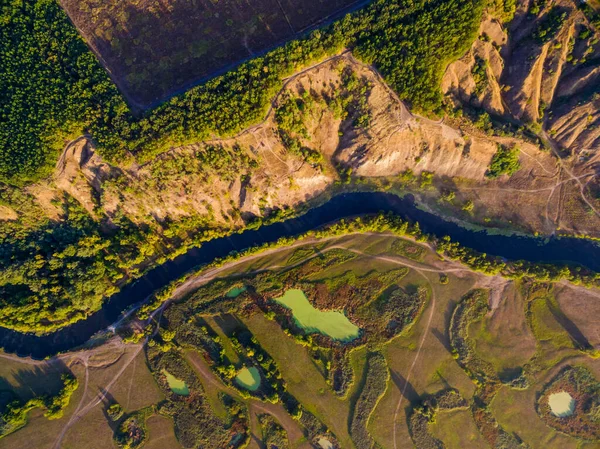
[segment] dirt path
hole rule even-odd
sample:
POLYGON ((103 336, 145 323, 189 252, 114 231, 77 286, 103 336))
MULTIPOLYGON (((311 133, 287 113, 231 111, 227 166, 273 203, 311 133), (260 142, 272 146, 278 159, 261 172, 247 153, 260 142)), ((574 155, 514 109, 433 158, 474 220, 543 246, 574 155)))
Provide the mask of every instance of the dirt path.
MULTIPOLYGON (((271 101, 263 119, 259 122, 244 129, 238 133, 232 136, 224 138, 217 138, 203 141, 200 143, 209 144, 216 144, 237 139, 262 127, 271 117, 278 99, 291 82, 311 71, 334 60, 344 57, 350 53, 350 50, 344 48, 344 50, 319 62, 315 63, 288 77, 282 79, 283 83, 281 87, 271 101)), ((174 147, 161 153, 150 160, 136 167, 141 168, 156 161, 173 152, 177 151, 180 147, 174 147)))
MULTIPOLYGON (((264 403, 255 399, 246 401, 251 413, 252 410, 270 414, 277 419, 287 433, 290 442, 292 446, 302 448, 306 447, 310 448, 310 445, 303 444, 304 434, 302 430, 299 426, 283 408, 282 404, 276 404, 264 403)), ((196 352, 186 352, 185 358, 196 370, 203 380, 217 389, 237 398, 238 399, 244 401, 237 392, 236 390, 223 384, 212 371, 205 361, 196 352)))
POLYGON ((581 197, 582 199, 599 218, 600 216, 600 212, 595 207, 587 198, 585 194, 585 188, 586 184, 581 183, 580 177, 575 176, 572 171, 568 169, 561 159, 559 150, 556 144, 548 135, 543 129, 540 134, 544 140, 548 142, 551 148, 557 159, 559 164, 566 174, 579 185, 581 197))
POLYGON ((401 392, 401 395, 395 409, 392 422, 393 432, 393 437, 394 449, 397 449, 397 435, 398 415, 410 381, 415 366, 421 354, 425 342, 427 338, 436 309, 436 296, 434 287, 428 277, 418 270, 415 270, 426 280, 431 290, 431 299, 430 310, 425 329, 422 336, 415 356, 405 377, 404 385, 401 392))
MULTIPOLYGON (((87 352, 82 352, 78 354, 79 360, 84 364, 86 376, 83 393, 82 397, 76 409, 57 437, 51 449, 60 449, 64 437, 69 429, 88 413, 92 409, 104 401, 111 388, 119 379, 129 366, 137 357, 144 347, 148 340, 156 334, 158 326, 153 333, 145 339, 143 343, 136 345, 128 345, 129 347, 134 348, 133 353, 113 377, 94 398, 84 405, 85 400, 88 392, 89 372, 89 357, 94 354, 94 350, 87 352)), ((125 343, 121 341, 113 344, 114 345, 125 346, 125 343)), ((162 313, 162 309, 158 309, 154 314, 162 313)))
MULTIPOLYGON (((32 365, 38 365, 50 362, 54 359, 64 359, 81 362, 85 368, 85 380, 82 397, 75 411, 56 438, 53 449, 59 449, 68 430, 92 409, 101 403, 112 387, 143 349, 148 340, 157 332, 157 328, 152 335, 148 336, 143 343, 137 345, 127 360, 102 391, 89 401, 85 403, 88 392, 89 372, 89 358, 108 349, 116 349, 130 347, 118 339, 112 339, 104 345, 93 349, 59 355, 49 361, 36 361, 32 359, 22 359, 17 356, 8 354, 0 354, 0 358, 13 360, 32 365)), ((245 262, 283 251, 288 251, 293 248, 341 238, 352 234, 346 234, 342 236, 333 236, 320 239, 308 239, 291 245, 252 255, 211 270, 188 280, 174 293, 173 298, 210 281, 216 278, 223 271, 245 262)), ((432 285, 423 272, 431 272, 435 273, 471 271, 467 268, 431 268, 400 257, 377 256, 347 247, 347 245, 332 245, 321 252, 339 249, 347 250, 362 256, 384 261, 413 269, 423 276, 432 285)), ((286 431, 291 442, 299 445, 304 437, 302 431, 294 420, 283 409, 280 405, 265 404, 258 401, 252 401, 250 406, 271 414, 279 421, 286 431)), ((195 360, 190 361, 206 381, 215 387, 238 396, 233 389, 229 389, 222 384, 211 371, 209 367, 195 360)), ((149 320, 156 319, 169 304, 170 300, 151 313, 149 320)), ((315 254, 284 268, 289 268, 302 264, 319 255, 315 254)), ((435 304, 435 295, 432 288, 432 310, 430 314, 427 330, 428 330, 435 304)), ((423 338, 413 364, 414 365, 424 342, 423 338)), ((364 235, 387 235, 379 233, 353 233, 364 235)), ((122 355, 106 363, 115 363, 122 355)), ((272 266, 267 269, 273 270, 284 266, 272 266)))
MULTIPOLYGON (((312 244, 326 242, 349 236, 362 235, 395 236, 391 233, 355 232, 342 235, 331 236, 318 239, 312 238, 307 238, 287 246, 274 248, 254 254, 249 255, 215 268, 210 269, 204 272, 189 278, 181 285, 175 289, 169 301, 180 299, 194 290, 218 278, 221 273, 244 263, 292 249, 312 244)), ((394 258, 383 256, 375 256, 356 250, 351 249, 344 245, 337 245, 328 248, 327 250, 334 249, 344 249, 365 256, 396 263, 401 259, 406 266, 424 271, 435 272, 452 271, 450 272, 465 271, 472 271, 467 268, 433 269, 413 262, 399 256, 394 258)), ((310 256, 293 265, 286 265, 285 268, 292 268, 297 265, 305 262, 314 256, 310 256)), ((247 275, 258 274, 267 269, 263 269, 252 272, 246 272, 247 275)), ((268 268, 271 269, 283 268, 284 267, 275 265, 268 268)), ((422 244, 421 246, 431 249, 431 246, 422 244)), ((402 237, 409 239, 411 237, 402 237)))
POLYGON ((91 139, 91 136, 87 134, 84 134, 72 140, 66 144, 64 149, 58 159, 55 166, 55 171, 53 175, 54 178, 59 178, 63 173, 66 166, 66 155, 71 148, 78 143, 83 140, 87 140, 91 139))

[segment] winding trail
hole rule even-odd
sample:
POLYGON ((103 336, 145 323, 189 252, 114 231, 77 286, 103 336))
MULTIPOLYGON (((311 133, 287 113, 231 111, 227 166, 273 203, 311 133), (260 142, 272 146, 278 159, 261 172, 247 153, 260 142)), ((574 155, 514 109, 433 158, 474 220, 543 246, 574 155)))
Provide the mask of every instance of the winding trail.
MULTIPOLYGON (((90 350, 58 355, 54 359, 73 359, 82 363, 85 369, 85 379, 82 396, 76 409, 57 437, 51 449, 60 449, 65 436, 69 429, 95 407, 103 402, 110 390, 158 330, 158 325, 152 334, 146 337, 142 343, 135 345, 127 345, 118 339, 114 339, 102 346, 90 350), (89 384, 89 359, 98 352, 106 350, 106 345, 114 348, 131 347, 135 348, 118 371, 96 396, 86 403, 89 384)), ((342 244, 329 246, 320 251, 321 254, 336 249, 342 249, 365 257, 390 263, 413 269, 425 279, 430 287, 432 294, 431 307, 425 331, 407 377, 405 386, 402 392, 404 394, 414 367, 420 355, 434 315, 436 302, 433 284, 424 273, 470 272, 469 268, 431 268, 399 256, 392 257, 369 254, 342 244)), ((182 286, 186 288, 182 290, 187 292, 213 280, 222 272, 242 263, 261 257, 299 247, 346 237, 350 235, 373 235, 394 237, 392 233, 354 233, 340 236, 333 236, 321 239, 310 239, 288 246, 276 248, 271 251, 255 254, 209 271, 202 275, 191 278, 182 286)), ((290 440, 300 442, 303 436, 302 432, 291 418, 278 406, 255 401, 250 401, 248 406, 270 414, 278 420, 288 433, 290 440)), ((186 357, 207 382, 219 389, 231 393, 236 393, 218 381, 208 366, 197 361, 190 357, 186 357)), ((273 265, 256 272, 278 269, 288 269, 302 264, 320 255, 316 253, 290 265, 273 265)), ((37 361, 30 359, 23 359, 7 354, 0 354, 0 357, 33 365, 48 363, 48 361, 37 361)), ((149 316, 148 323, 158 318, 175 296, 175 292, 173 297, 158 308, 149 316)), ((394 415, 394 441, 397 415, 402 401, 402 397, 394 415)), ((245 275, 251 275, 255 272, 246 272, 245 275)), ((426 244, 416 243, 427 248, 426 244)))
MULTIPOLYGON (((263 403, 255 399, 251 399, 247 401, 249 409, 254 409, 271 415, 278 420, 285 430, 288 436, 289 441, 295 446, 303 439, 304 435, 297 422, 292 419, 283 409, 281 405, 263 403)), ((205 361, 198 359, 201 357, 199 353, 190 351, 184 358, 191 363, 193 367, 203 380, 217 389, 233 396, 238 399, 243 400, 236 390, 225 385, 217 378, 205 361)))
POLYGON ((410 381, 415 366, 420 356, 429 332, 436 308, 436 298, 435 289, 428 277, 419 270, 414 270, 418 273, 426 280, 431 290, 431 303, 430 310, 426 326, 422 336, 415 356, 405 377, 405 382, 399 399, 397 403, 393 417, 392 425, 393 429, 393 437, 394 449, 397 449, 397 433, 398 415, 410 381))
MULTIPOLYGON (((237 266, 260 258, 303 246, 319 243, 327 242, 349 236, 359 235, 396 236, 391 233, 359 232, 354 232, 342 235, 330 236, 317 239, 313 238, 304 239, 283 247, 273 248, 265 251, 250 255, 215 268, 210 269, 199 274, 190 276, 185 282, 175 289, 171 297, 167 302, 180 299, 192 291, 205 284, 218 278, 221 273, 237 266)), ((417 270, 432 272, 459 271, 471 271, 466 268, 452 268, 449 270, 441 270, 429 268, 425 266, 416 264, 404 258, 404 265, 417 270)), ((343 249, 366 256, 388 261, 394 263, 398 263, 398 258, 394 258, 385 256, 375 256, 356 250, 349 248, 345 245, 338 245, 330 248, 343 249)), ((243 273, 246 275, 257 274, 265 269, 243 273)), ((430 250, 431 246, 415 242, 430 250)), ((280 266, 274 265, 271 269, 283 268, 285 266, 280 266)), ((284 265, 288 268, 292 268, 296 265, 284 265)), ((297 263, 304 263, 307 259, 304 259, 297 263)))
POLYGON ((550 138, 546 132, 542 130, 541 135, 544 139, 550 146, 557 159, 559 164, 566 174, 569 175, 570 179, 575 181, 579 186, 582 199, 599 218, 600 216, 600 212, 595 207, 588 199, 585 194, 585 186, 588 184, 584 184, 580 181, 580 177, 575 176, 572 171, 568 169, 561 159, 559 151, 556 144, 553 139, 550 138))
MULTIPOLYGON (((243 129, 243 130, 232 136, 221 138, 217 138, 206 140, 200 143, 207 144, 218 144, 226 141, 230 141, 260 129, 265 123, 271 119, 272 113, 276 106, 277 101, 283 92, 287 89, 288 85, 301 76, 319 67, 337 59, 342 58, 350 54, 350 49, 344 49, 339 53, 313 64, 290 76, 282 79, 283 83, 281 87, 270 102, 264 117, 260 122, 243 129)), ((142 168, 182 148, 182 146, 178 146, 165 151, 146 162, 137 166, 142 168)))

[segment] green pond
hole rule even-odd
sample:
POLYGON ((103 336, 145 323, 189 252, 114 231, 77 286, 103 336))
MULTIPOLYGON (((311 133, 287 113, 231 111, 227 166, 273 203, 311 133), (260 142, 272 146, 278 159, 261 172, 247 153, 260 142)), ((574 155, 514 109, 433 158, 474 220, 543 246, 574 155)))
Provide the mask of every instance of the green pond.
POLYGON ((170 388, 175 394, 183 396, 188 396, 190 392, 188 387, 184 381, 178 379, 171 374, 167 371, 163 369, 162 373, 166 376, 167 382, 170 388))
POLYGON ((294 318, 298 326, 308 333, 320 333, 340 341, 351 341, 359 336, 359 328, 349 321, 347 317, 341 312, 337 311, 321 311, 315 308, 310 302, 302 290, 296 289, 289 289, 281 298, 275 298, 275 301, 287 308, 291 309, 294 318))
POLYGON ((244 286, 240 287, 237 287, 233 288, 228 292, 227 292, 225 296, 228 298, 235 298, 241 294, 246 291, 246 287, 244 286))
POLYGON ((243 367, 238 373, 235 379, 238 384, 248 390, 252 391, 256 391, 259 387, 261 382, 261 378, 258 369, 255 367, 249 367, 251 368, 243 367))

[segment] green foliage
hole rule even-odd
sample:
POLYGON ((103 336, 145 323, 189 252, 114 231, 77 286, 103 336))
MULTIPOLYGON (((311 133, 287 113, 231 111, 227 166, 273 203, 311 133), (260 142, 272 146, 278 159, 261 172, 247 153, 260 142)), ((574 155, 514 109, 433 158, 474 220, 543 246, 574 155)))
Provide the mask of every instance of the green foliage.
POLYGON ((556 6, 554 6, 541 20, 532 36, 539 44, 543 44, 552 40, 562 27, 567 17, 567 12, 556 6))
POLYGON ((441 196, 440 197, 440 202, 443 202, 452 203, 456 197, 456 193, 454 191, 450 190, 448 191, 442 192, 441 196))
MULTIPOLYGON (((47 174, 65 137, 89 131, 104 159, 118 163, 133 155, 142 162, 166 149, 212 136, 228 136, 259 120, 286 76, 347 46, 377 66, 404 98, 423 110, 436 109, 440 102, 439 82, 444 65, 467 48, 481 15, 482 1, 430 0, 412 3, 379 0, 305 38, 293 41, 183 94, 137 118, 131 114, 120 95, 55 0, 25 0, 2 8, 0 38, 9 44, 0 47, 0 89, 5 93, 0 103, 0 181, 23 183, 47 174)), ((111 223, 94 221, 74 200, 67 198, 61 224, 44 221, 21 228, 0 223, 0 319, 5 327, 22 331, 47 332, 80 320, 101 307, 102 301, 153 263, 184 251, 187 245, 195 245, 223 234, 224 230, 211 228, 204 217, 192 216, 174 223, 169 221, 159 230, 137 225, 123 217, 116 217, 111 223)), ((208 144, 186 158, 163 157, 153 166, 152 181, 158 186, 183 172, 208 178, 215 174, 226 180, 257 163, 243 151, 208 144)), ((308 93, 299 99, 285 100, 275 114, 286 146, 314 166, 321 165, 321 153, 302 145, 302 113, 313 100, 308 93)), ((352 108, 354 127, 368 128, 371 119, 366 104, 371 86, 351 72, 342 72, 343 91, 329 102, 344 115, 352 108)), ((248 227, 281 220, 295 211, 275 210, 271 217, 257 220, 248 227)), ((2 186, 2 198, 24 204, 17 194, 2 186)), ((109 181, 121 189, 119 176, 109 181)), ((344 177, 350 178, 350 168, 344 177)))
POLYGON ((509 148, 499 145, 497 151, 493 157, 485 176, 492 178, 496 178, 504 174, 511 176, 518 171, 521 167, 519 160, 520 149, 516 147, 509 148))
POLYGON ((468 200, 463 204, 464 205, 460 208, 464 211, 469 213, 473 211, 474 209, 474 203, 472 200, 468 200))
POLYGON ((359 57, 376 65, 401 99, 409 101, 416 109, 424 111, 438 111, 441 106, 441 95, 439 86, 446 64, 464 53, 469 47, 476 34, 484 5, 483 1, 436 0, 409 2, 393 2, 379 0, 367 9, 367 13, 376 19, 359 38, 356 50, 359 57))
POLYGON ((112 421, 118 421, 123 415, 124 411, 121 405, 117 403, 115 403, 108 407, 107 412, 108 415, 112 421))
POLYGON ((279 133, 283 143, 287 150, 296 155, 301 156, 308 163, 314 166, 318 166, 322 160, 322 155, 319 151, 311 149, 302 145, 301 138, 308 138, 308 133, 304 123, 304 116, 310 108, 310 104, 314 101, 309 95, 305 95, 304 98, 294 98, 290 95, 286 95, 280 100, 280 104, 275 112, 275 119, 278 125, 279 133))
POLYGON ((571 366, 567 365, 547 384, 537 398, 536 408, 543 421, 550 426, 571 436, 585 440, 597 441, 600 437, 600 382, 595 378, 593 373, 586 367, 581 365, 571 366), (568 392, 575 401, 574 413, 568 417, 558 417, 553 414, 548 403, 549 396, 554 393, 563 392, 568 392))
POLYGON ((431 172, 426 171, 422 171, 420 175, 419 187, 422 189, 425 189, 431 186, 433 182, 434 176, 435 175, 431 172))
POLYGON ((267 448, 287 449, 291 446, 289 446, 287 434, 283 428, 271 415, 261 414, 258 418, 262 435, 262 443, 267 448))
POLYGON ((489 114, 484 111, 480 111, 473 122, 473 125, 477 128, 489 134, 493 133, 493 123, 489 114))
POLYGON ((488 84, 487 69, 488 64, 486 60, 477 56, 475 58, 475 63, 471 71, 472 76, 475 83, 475 94, 478 96, 482 94, 488 84))
MULTIPOLYGON (((236 422, 245 426, 246 418, 244 414, 230 415, 231 422, 227 422, 216 416, 205 393, 204 389, 193 369, 186 362, 179 351, 162 352, 158 347, 147 347, 147 357, 151 370, 166 400, 160 404, 159 412, 172 418, 174 422, 175 435, 183 447, 225 447, 231 438, 230 429, 236 422), (174 393, 169 386, 164 373, 164 369, 175 377, 185 382, 190 391, 190 396, 181 396, 174 393)), ((126 431, 125 423, 133 418, 130 422, 135 430, 140 429, 145 432, 143 421, 139 416, 129 415, 120 425, 126 431)))
MULTIPOLYGON (((210 268, 222 266, 227 263, 252 255, 256 255, 273 248, 285 247, 307 238, 315 239, 359 233, 390 233, 400 237, 409 237, 421 241, 429 241, 435 248, 437 252, 453 260, 457 260, 474 270, 491 275, 499 275, 513 279, 531 278, 536 280, 554 282, 562 280, 568 280, 573 283, 590 287, 600 286, 600 274, 560 265, 546 264, 539 264, 523 261, 506 262, 500 258, 483 254, 454 242, 447 236, 440 238, 425 235, 421 232, 418 222, 411 226, 407 222, 392 214, 380 214, 375 216, 361 217, 351 220, 341 220, 327 227, 292 237, 284 237, 273 243, 249 248, 243 251, 233 253, 226 257, 217 259, 209 264, 192 271, 155 293, 153 298, 142 308, 143 315, 158 307, 161 303, 168 299, 175 288, 190 278, 196 276, 210 268)), ((280 291, 282 285, 274 285, 272 289, 280 291)))
POLYGON ((83 318, 100 307, 103 299, 118 291, 117 283, 127 276, 127 268, 144 261, 147 248, 152 248, 157 238, 150 231, 125 219, 114 221, 118 228, 112 233, 103 233, 101 223, 96 222, 73 198, 67 198, 64 205, 64 221, 58 224, 46 223, 35 229, 23 229, 15 234, 10 227, 0 229, 0 317, 4 327, 25 331, 46 331, 65 325, 83 318))
POLYGON ((417 449, 443 449, 446 447, 444 443, 433 436, 429 431, 429 423, 434 422, 437 414, 441 410, 451 410, 468 407, 468 403, 460 394, 457 390, 451 389, 443 390, 432 396, 427 396, 423 398, 420 404, 412 408, 408 420, 409 430, 412 441, 417 449))
POLYGON ((600 29, 600 14, 592 7, 585 1, 580 1, 582 2, 577 2, 578 7, 583 11, 586 17, 596 28, 596 29, 600 29))
POLYGON ((449 333, 452 351, 457 357, 457 361, 470 377, 480 383, 497 381, 496 374, 494 369, 491 364, 483 360, 476 354, 473 341, 468 338, 469 326, 474 323, 482 319, 488 311, 488 296, 486 292, 482 290, 475 290, 464 297, 460 303, 456 306, 452 316, 449 333))
POLYGON ((529 9, 529 13, 531 16, 535 16, 539 14, 541 10, 546 6, 547 0, 534 0, 531 4, 529 9))
POLYGON ((431 415, 431 410, 417 407, 412 410, 408 422, 410 435, 416 449, 445 449, 446 447, 443 442, 432 435, 429 431, 429 423, 434 419, 434 415, 431 415))
POLYGON ((69 374, 63 374, 62 379, 64 383, 64 388, 55 396, 44 399, 46 409, 44 416, 51 420, 61 418, 65 409, 69 404, 72 394, 78 389, 78 382, 77 378, 69 374))
POLYGON ((148 431, 146 425, 146 420, 150 417, 153 412, 153 407, 148 407, 126 415, 124 419, 119 424, 113 436, 119 448, 124 449, 133 449, 143 446, 147 438, 148 431))
POLYGON ((71 374, 66 373, 61 376, 63 383, 63 388, 54 396, 41 396, 35 397, 24 403, 20 401, 14 401, 8 405, 5 411, 0 416, 0 438, 9 434, 19 429, 27 424, 27 417, 29 412, 35 408, 40 408, 44 410, 44 416, 51 420, 61 418, 70 401, 72 394, 78 389, 78 380, 71 374))
POLYGON ((451 318, 449 333, 452 352, 459 365, 472 380, 477 387, 471 405, 471 411, 475 422, 481 433, 492 447, 513 448, 527 448, 527 444, 523 446, 517 436, 508 432, 501 427, 489 410, 489 406, 497 393, 501 385, 497 374, 492 365, 483 359, 476 353, 475 344, 469 336, 469 326, 483 319, 489 309, 488 302, 488 292, 480 289, 469 292, 456 306, 451 318))
POLYGON ((517 0, 488 0, 488 8, 491 14, 499 18, 502 22, 506 23, 511 21, 515 15, 516 9, 517 0))
POLYGON ((415 293, 411 294, 400 288, 397 288, 383 295, 376 301, 374 305, 380 319, 383 319, 387 324, 387 330, 390 336, 401 332, 413 323, 425 304, 428 295, 425 287, 419 287, 415 293))
POLYGON ((35 179, 48 172, 52 166, 65 137, 83 132, 87 126, 111 110, 124 111, 126 107, 117 90, 55 0, 24 0, 24 1, 4 3, 0 12, 0 92, 0 180, 21 183, 35 179))

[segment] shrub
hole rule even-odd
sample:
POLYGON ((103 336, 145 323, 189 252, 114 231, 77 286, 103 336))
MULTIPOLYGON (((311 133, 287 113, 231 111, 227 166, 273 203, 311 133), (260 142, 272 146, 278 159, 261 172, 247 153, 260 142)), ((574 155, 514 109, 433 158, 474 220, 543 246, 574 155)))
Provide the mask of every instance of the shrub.
POLYGON ((511 176, 518 171, 521 167, 519 160, 519 155, 520 151, 517 147, 509 148, 499 145, 497 151, 493 157, 486 173, 486 176, 490 178, 496 178, 504 174, 511 176))

